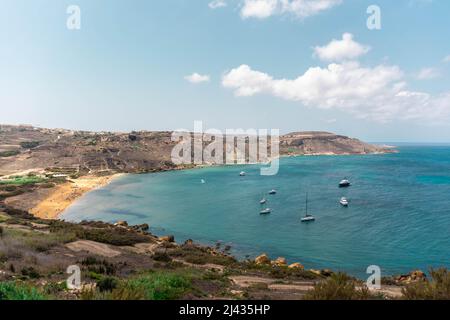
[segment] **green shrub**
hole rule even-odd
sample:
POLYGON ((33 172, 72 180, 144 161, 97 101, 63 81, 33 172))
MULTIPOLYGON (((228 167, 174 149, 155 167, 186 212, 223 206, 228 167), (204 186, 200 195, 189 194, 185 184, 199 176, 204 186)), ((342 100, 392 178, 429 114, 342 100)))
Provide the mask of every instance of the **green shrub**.
MULTIPOLYGON (((5 237, 12 238, 23 246, 38 252, 46 252, 56 246, 64 244, 76 240, 75 235, 71 233, 64 233, 60 232, 54 233, 49 233, 27 232, 27 230, 12 229, 8 229, 4 231, 5 237)), ((20 253, 14 247, 10 247, 8 251, 8 255, 12 258, 21 258, 20 253), (19 255, 15 256, 11 256, 17 251, 19 255)), ((25 226, 29 225, 19 219, 12 218, 6 222, 13 224, 22 224, 25 226)))
POLYGON ((167 253, 163 252, 155 252, 157 253, 153 254, 152 259, 156 261, 163 262, 169 262, 173 260, 171 258, 167 253))
POLYGON ((30 141, 26 142, 21 142, 20 145, 22 148, 27 149, 31 149, 35 148, 40 145, 40 142, 38 141, 30 141))
POLYGON ((239 264, 239 269, 242 271, 256 271, 263 272, 268 274, 272 277, 278 279, 286 279, 286 278, 302 280, 312 280, 323 279, 324 277, 316 274, 308 270, 305 270, 293 268, 289 268, 286 266, 276 266, 260 264, 257 264, 253 261, 244 261, 239 264))
POLYGON ((17 186, 12 185, 8 185, 4 187, 4 190, 8 192, 13 192, 17 190, 17 186))
POLYGON ((191 289, 191 280, 185 275, 175 273, 163 272, 155 272, 125 281, 120 287, 112 292, 112 296, 131 296, 133 292, 147 300, 170 300, 179 299, 191 289))
POLYGON ((37 270, 31 266, 30 267, 26 267, 22 268, 21 273, 24 276, 33 279, 37 279, 41 277, 41 276, 37 270))
POLYGON ((87 275, 88 278, 95 280, 100 280, 102 279, 102 275, 97 273, 93 271, 89 271, 87 275))
POLYGON ((229 266, 237 262, 236 259, 230 256, 219 254, 214 254, 209 252, 207 248, 194 246, 188 246, 184 245, 186 246, 179 247, 173 250, 168 253, 172 256, 181 258, 187 262, 198 265, 213 264, 221 265, 225 266, 229 266))
POLYGON ((125 229, 85 229, 81 235, 84 239, 113 245, 118 246, 130 246, 138 243, 149 242, 149 238, 145 236, 129 231, 125 229))
POLYGON ((53 247, 67 243, 76 240, 76 235, 72 233, 67 233, 57 232, 55 233, 46 234, 28 233, 23 235, 24 243, 29 247, 39 252, 46 252, 53 248, 53 247))
POLYGON ((12 150, 10 151, 4 151, 0 152, 0 158, 4 157, 2 158, 10 157, 20 154, 20 151, 16 150, 12 150))
POLYGON ((97 228, 74 224, 58 221, 56 221, 51 224, 50 230, 53 232, 74 233, 78 239, 88 240, 119 246, 130 246, 139 243, 151 242, 151 238, 147 236, 131 231, 125 229, 108 227, 102 228, 97 228))
POLYGON ((430 270, 431 281, 422 281, 411 284, 405 287, 402 291, 405 299, 412 300, 450 300, 450 271, 444 268, 435 270, 433 269, 430 270))
POLYGON ((103 280, 97 282, 97 290, 87 290, 83 291, 80 298, 83 300, 172 300, 180 298, 191 290, 191 279, 185 275, 178 273, 165 272, 154 272, 136 277, 128 280, 119 280, 109 277, 104 277, 103 280))
POLYGON ((95 277, 95 275, 114 275, 116 272, 117 268, 114 264, 109 262, 105 260, 99 260, 95 257, 89 256, 82 260, 81 264, 86 267, 89 273, 95 277))
POLYGON ((310 300, 366 300, 375 298, 370 293, 367 287, 357 288, 356 285, 356 281, 347 275, 343 273, 338 273, 331 276, 331 277, 324 281, 317 283, 314 288, 305 295, 305 299, 310 300))
POLYGON ((62 281, 58 283, 52 282, 48 283, 44 286, 44 290, 45 294, 50 296, 54 296, 58 294, 67 290, 67 283, 66 281, 62 281))
MULTIPOLYGON (((2 223, 7 221, 11 218, 5 214, 0 213, 0 223, 2 223)), ((4 231, 3 227, 1 231, 0 232, 4 232, 2 231, 4 231)), ((1 237, 1 233, 0 234, 1 237)))
POLYGON ((41 177, 35 176, 18 176, 20 177, 15 177, 11 179, 4 180, 0 180, 0 185, 30 185, 38 183, 44 182, 47 180, 46 179, 41 177))
POLYGON ((119 283, 117 279, 113 277, 102 277, 101 279, 97 281, 97 288, 98 288, 100 292, 110 292, 117 288, 118 284, 119 283))
POLYGON ((25 285, 19 284, 12 282, 4 282, 0 284, 0 300, 45 300, 46 296, 41 293, 35 288, 30 287, 25 285))
MULTIPOLYGON (((21 210, 12 208, 10 207, 5 207, 7 208, 3 209, 9 217, 7 218, 11 217, 14 219, 20 219, 31 220, 35 220, 35 217, 26 211, 21 210)), ((7 219, 10 220, 12 219, 7 219)))

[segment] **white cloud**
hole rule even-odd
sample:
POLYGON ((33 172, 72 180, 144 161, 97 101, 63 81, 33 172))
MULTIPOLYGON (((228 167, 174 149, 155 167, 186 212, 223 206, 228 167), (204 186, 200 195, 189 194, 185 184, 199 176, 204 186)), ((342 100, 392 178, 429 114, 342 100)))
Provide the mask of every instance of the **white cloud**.
POLYGON ((212 1, 208 4, 209 8, 214 9, 222 8, 227 6, 227 4, 225 0, 215 0, 213 1, 212 1))
POLYGON ((362 45, 357 42, 353 40, 353 35, 349 33, 344 33, 341 40, 334 39, 328 44, 322 47, 318 46, 314 48, 315 55, 319 57, 322 61, 337 61, 350 60, 355 59, 369 52, 370 47, 362 45))
POLYGON ((336 107, 346 109, 357 108, 360 103, 367 99, 389 91, 394 93, 399 86, 397 82, 402 76, 401 70, 394 66, 378 66, 374 68, 363 68, 356 62, 348 62, 341 64, 331 64, 326 68, 315 67, 309 68, 306 72, 295 79, 276 79, 265 73, 253 70, 247 65, 242 65, 225 74, 222 81, 224 86, 235 90, 236 96, 252 96, 258 93, 267 93, 290 101, 299 101, 308 106, 314 106, 326 109, 336 107))
POLYGON ((440 76, 440 75, 439 71, 434 68, 423 68, 416 74, 416 78, 420 80, 428 80, 436 78, 440 76))
MULTIPOLYGON (((306 107, 330 110, 339 110, 363 119, 369 119, 381 123, 395 120, 400 121, 412 121, 424 124, 448 124, 450 120, 450 92, 439 94, 433 94, 410 90, 407 86, 405 73, 397 65, 381 64, 370 67, 361 65, 357 58, 368 52, 370 48, 354 41, 352 34, 344 33, 342 40, 334 40, 324 47, 314 47, 315 54, 321 59, 334 62, 325 67, 311 67, 294 79, 276 78, 265 72, 252 69, 249 65, 243 64, 225 73, 222 79, 222 84, 225 88, 232 89, 237 97, 247 97, 264 94, 290 101, 297 102, 306 107)), ((439 71, 433 68, 424 68, 416 76, 422 79, 428 79, 439 76, 439 71)))
POLYGON ((276 12, 278 5, 278 0, 246 0, 241 10, 241 16, 244 18, 251 18, 249 17, 258 18, 266 18, 272 16, 276 12))
POLYGON ((196 84, 207 82, 211 81, 210 80, 210 76, 208 75, 203 75, 196 73, 194 73, 188 76, 185 76, 185 80, 186 80, 191 83, 196 84))
POLYGON ((267 18, 274 15, 286 14, 290 14, 300 18, 305 18, 322 12, 342 3, 342 0, 245 0, 241 9, 241 16, 244 18, 258 18, 260 19, 267 18))
POLYGON ((421 92, 407 91, 402 70, 396 66, 381 65, 371 68, 362 67, 358 62, 346 62, 339 64, 330 64, 327 68, 313 67, 295 79, 275 79, 267 73, 253 70, 247 65, 242 65, 226 73, 223 77, 222 83, 224 87, 234 89, 236 96, 253 96, 257 94, 267 94, 287 100, 299 102, 308 107, 326 109, 337 109, 354 115, 359 118, 370 119, 379 122, 387 122, 393 120, 416 120, 425 123, 435 123, 450 120, 450 93, 436 96, 421 92))
POLYGON ((444 63, 450 63, 450 55, 446 56, 443 60, 444 63))

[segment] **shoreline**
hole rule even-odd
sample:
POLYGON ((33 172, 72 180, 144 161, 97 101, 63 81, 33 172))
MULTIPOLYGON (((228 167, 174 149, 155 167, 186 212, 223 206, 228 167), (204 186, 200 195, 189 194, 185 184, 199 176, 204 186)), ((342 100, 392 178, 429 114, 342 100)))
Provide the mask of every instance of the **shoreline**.
MULTIPOLYGON (((52 189, 50 193, 43 199, 38 201, 36 205, 32 206, 28 211, 33 215, 38 218, 53 220, 58 220, 61 214, 83 196, 91 191, 107 186, 114 180, 127 174, 143 174, 138 172, 136 173, 116 173, 106 176, 83 176, 76 179, 72 179, 52 189)), ((268 165, 275 160, 280 160, 284 158, 292 158, 316 156, 345 156, 358 155, 363 156, 368 155, 391 154, 391 152, 384 152, 378 153, 355 154, 317 153, 298 155, 285 154, 275 158, 271 158, 267 163, 257 163, 235 164, 233 165, 268 165)), ((192 167, 178 167, 163 171, 170 171, 189 170, 224 166, 228 165, 205 164, 192 167)), ((144 173, 155 173, 160 171, 144 173)), ((14 206, 13 202, 8 204, 14 206)))
POLYGON ((77 179, 69 180, 66 182, 53 188, 47 197, 42 200, 35 206, 28 211, 33 215, 38 218, 53 220, 58 220, 61 214, 83 196, 89 192, 107 185, 117 178, 125 175, 123 172, 111 175, 98 177, 94 176, 84 176, 77 179))

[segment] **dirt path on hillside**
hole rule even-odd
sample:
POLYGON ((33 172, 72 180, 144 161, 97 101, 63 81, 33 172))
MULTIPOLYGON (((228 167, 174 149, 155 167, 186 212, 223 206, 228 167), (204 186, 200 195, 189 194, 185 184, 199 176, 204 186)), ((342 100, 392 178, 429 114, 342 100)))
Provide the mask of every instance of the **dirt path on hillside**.
POLYGON ((70 243, 66 244, 66 247, 73 251, 78 252, 84 251, 90 254, 102 256, 110 258, 118 256, 122 253, 112 248, 112 247, 105 244, 87 240, 80 240, 70 243))

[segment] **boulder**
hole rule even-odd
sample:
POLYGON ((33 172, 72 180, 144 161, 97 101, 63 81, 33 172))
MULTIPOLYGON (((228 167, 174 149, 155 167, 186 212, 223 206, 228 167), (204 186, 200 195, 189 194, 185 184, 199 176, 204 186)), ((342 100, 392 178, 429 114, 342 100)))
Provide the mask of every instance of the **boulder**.
POLYGON ((406 275, 401 275, 394 278, 397 283, 406 284, 408 284, 414 282, 422 281, 426 281, 426 274, 420 270, 415 270, 417 271, 413 271, 406 275))
POLYGON ((114 226, 124 227, 128 227, 128 223, 125 221, 119 221, 115 223, 114 226))
POLYGON ((410 275, 411 280, 416 281, 421 281, 426 279, 426 276, 424 272, 420 270, 418 270, 411 272, 410 275))
POLYGON ((140 225, 136 225, 131 228, 134 230, 140 232, 147 232, 150 228, 148 224, 142 224, 140 225))
POLYGON ((189 246, 195 245, 194 244, 194 243, 192 239, 189 239, 185 241, 184 244, 184 245, 189 246))
POLYGON ((175 240, 174 236, 172 235, 167 235, 169 236, 164 236, 159 238, 160 241, 165 242, 173 243, 175 240))
POLYGON ((269 265, 271 261, 270 260, 267 254, 263 254, 255 258, 255 263, 258 265, 269 265))
POLYGON ((287 266, 287 262, 285 258, 283 257, 278 257, 277 259, 271 262, 271 264, 275 266, 282 267, 287 266))
POLYGON ((291 270, 292 269, 304 270, 304 266, 300 263, 294 263, 288 266, 291 270))

